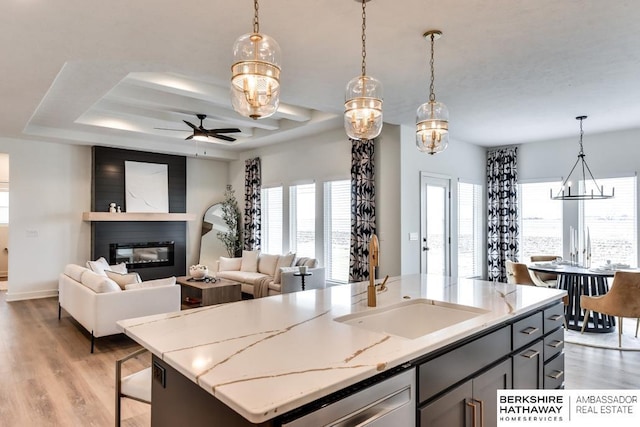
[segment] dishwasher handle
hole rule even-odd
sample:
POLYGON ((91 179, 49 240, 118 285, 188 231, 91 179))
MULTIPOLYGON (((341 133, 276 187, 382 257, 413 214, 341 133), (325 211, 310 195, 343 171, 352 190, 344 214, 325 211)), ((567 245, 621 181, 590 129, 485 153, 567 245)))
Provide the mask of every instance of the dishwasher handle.
POLYGON ((407 386, 388 395, 339 419, 332 423, 327 425, 327 427, 358 427, 368 425, 380 419, 389 413, 411 402, 411 386, 407 386))

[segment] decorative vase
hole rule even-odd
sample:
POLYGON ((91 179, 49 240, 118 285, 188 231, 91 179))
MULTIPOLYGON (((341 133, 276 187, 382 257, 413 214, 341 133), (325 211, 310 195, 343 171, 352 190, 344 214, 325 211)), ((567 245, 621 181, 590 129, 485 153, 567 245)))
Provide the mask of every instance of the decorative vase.
POLYGON ((192 278, 197 280, 201 280, 207 277, 208 273, 208 268, 207 266, 198 264, 199 265, 193 265, 189 267, 189 274, 192 278))

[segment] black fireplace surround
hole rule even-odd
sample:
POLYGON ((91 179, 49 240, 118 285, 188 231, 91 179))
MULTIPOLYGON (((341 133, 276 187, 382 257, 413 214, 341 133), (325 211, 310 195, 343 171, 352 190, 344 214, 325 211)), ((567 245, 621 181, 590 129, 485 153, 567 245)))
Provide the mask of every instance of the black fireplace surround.
MULTIPOLYGON (((116 260, 112 258, 112 244, 116 244, 124 249, 127 245, 132 255, 141 246, 133 247, 135 243, 160 243, 173 242, 173 253, 165 257, 161 251, 154 255, 145 254, 147 258, 157 256, 158 260, 151 262, 141 262, 141 257, 133 258, 115 255, 127 264, 127 268, 138 272, 143 281, 172 276, 182 276, 186 274, 186 236, 187 226, 185 221, 93 221, 92 226, 92 260, 102 256, 112 262, 116 260), (169 261, 163 260, 174 258, 169 261)), ((125 195, 125 161, 133 161, 168 165, 169 213, 186 213, 186 157, 95 146, 92 151, 92 196, 91 211, 108 212, 110 202, 122 206, 123 211, 127 213, 125 195)))

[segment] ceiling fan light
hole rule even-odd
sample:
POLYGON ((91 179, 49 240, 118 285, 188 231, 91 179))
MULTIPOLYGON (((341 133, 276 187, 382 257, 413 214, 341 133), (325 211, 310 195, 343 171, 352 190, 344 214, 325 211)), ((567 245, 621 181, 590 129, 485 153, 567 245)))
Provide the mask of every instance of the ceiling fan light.
POLYGON ((232 67, 231 90, 232 103, 234 110, 243 116, 258 119, 269 117, 276 112, 279 104, 280 86, 280 60, 281 54, 279 45, 274 39, 267 35, 259 33, 247 33, 238 38, 234 44, 233 51, 234 61, 232 67))
POLYGON ((372 139, 378 136, 381 132, 383 124, 382 102, 383 88, 380 81, 370 76, 358 76, 353 79, 347 84, 345 94, 345 103, 344 124, 347 135, 353 139, 372 139))

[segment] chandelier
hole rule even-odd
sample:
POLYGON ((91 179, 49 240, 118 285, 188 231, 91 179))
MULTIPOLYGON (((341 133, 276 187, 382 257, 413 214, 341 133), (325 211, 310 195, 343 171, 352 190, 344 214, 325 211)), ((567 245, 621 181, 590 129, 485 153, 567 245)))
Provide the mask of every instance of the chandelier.
POLYGON ((281 54, 279 44, 268 35, 259 33, 258 0, 254 0, 254 13, 253 32, 240 36, 234 44, 233 49, 234 62, 232 66, 231 91, 232 104, 235 111, 243 116, 258 119, 269 117, 275 113, 279 104, 280 85, 279 81, 280 75, 280 58, 281 54))
POLYGON ((434 90, 434 41, 438 39, 442 36, 442 32, 438 30, 430 30, 423 34, 424 39, 430 40, 431 45, 430 66, 431 76, 429 101, 423 104, 417 109, 416 130, 416 143, 418 150, 432 155, 442 152, 447 148, 449 139, 448 130, 448 121, 449 113, 447 107, 442 103, 436 101, 434 90))
POLYGON ((366 3, 371 0, 355 0, 362 3, 362 54, 361 75, 354 78, 346 85, 345 102, 344 125, 347 134, 350 138, 364 140, 376 138, 380 133, 383 125, 382 100, 382 83, 373 77, 366 75, 366 3))
POLYGON ((615 189, 613 187, 610 195, 604 193, 604 187, 598 185, 589 167, 586 162, 583 147, 583 121, 588 116, 579 116, 575 118, 580 121, 580 129, 579 150, 578 157, 565 180, 563 181, 562 186, 554 197, 552 188, 550 192, 551 199, 556 200, 585 200, 608 199, 613 198, 615 189), (576 178, 580 178, 580 170, 582 181, 582 189, 576 187, 572 195, 571 188, 572 182, 570 178, 580 163, 576 178), (591 181, 587 181, 587 172, 591 181))

